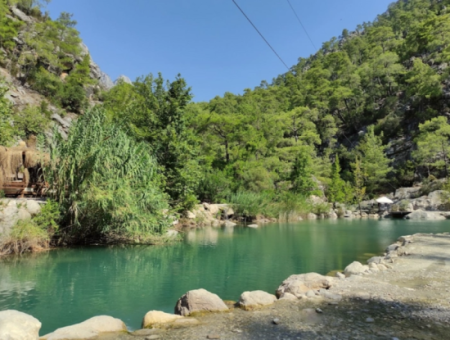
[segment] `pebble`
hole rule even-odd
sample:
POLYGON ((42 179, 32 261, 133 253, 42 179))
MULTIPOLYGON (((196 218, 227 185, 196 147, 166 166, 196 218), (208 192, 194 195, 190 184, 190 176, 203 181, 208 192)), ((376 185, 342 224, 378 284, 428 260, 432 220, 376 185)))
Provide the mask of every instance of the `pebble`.
POLYGON ((369 317, 369 319, 368 317, 365 321, 369 323, 373 323, 375 320, 374 319, 369 317))
POLYGON ((215 334, 211 334, 207 336, 207 339, 220 339, 220 335, 215 334))
POLYGON ((399 340, 399 338, 395 337, 393 337, 392 340, 399 340))
POLYGON ((155 340, 160 339, 160 336, 158 335, 152 335, 148 336, 144 339, 147 340, 155 340))
POLYGON ((320 308, 316 308, 316 312, 319 313, 323 313, 323 312, 320 308))
POLYGON ((274 318, 276 319, 273 319, 272 323, 273 321, 273 324, 277 325, 281 322, 280 321, 278 318, 274 318))
POLYGON ((233 332, 238 333, 242 333, 242 330, 238 329, 234 329, 233 332))

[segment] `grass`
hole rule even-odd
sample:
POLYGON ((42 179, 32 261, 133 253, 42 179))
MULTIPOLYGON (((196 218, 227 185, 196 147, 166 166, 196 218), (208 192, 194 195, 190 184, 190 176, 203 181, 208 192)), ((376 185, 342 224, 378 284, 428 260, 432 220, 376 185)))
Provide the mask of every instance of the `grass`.
POLYGON ((12 229, 9 235, 0 241, 0 255, 21 254, 28 252, 38 252, 49 248, 50 241, 50 237, 48 232, 37 224, 34 220, 29 220, 27 221, 19 221, 12 229))

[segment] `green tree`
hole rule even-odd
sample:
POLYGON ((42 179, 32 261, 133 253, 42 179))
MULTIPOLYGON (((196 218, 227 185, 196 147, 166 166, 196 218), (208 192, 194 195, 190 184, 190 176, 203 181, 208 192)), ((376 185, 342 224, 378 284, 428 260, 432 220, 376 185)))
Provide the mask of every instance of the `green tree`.
POLYGON ((367 132, 364 136, 357 149, 358 152, 361 156, 361 167, 364 174, 365 185, 370 193, 377 189, 381 185, 388 182, 387 175, 392 169, 389 165, 390 161, 385 154, 385 149, 388 147, 383 145, 382 140, 382 136, 376 136, 374 132, 374 126, 372 125, 367 128, 367 132))
POLYGON ((301 195, 308 196, 315 190, 316 190, 317 186, 312 177, 312 160, 310 155, 306 149, 302 149, 298 154, 293 165, 292 171, 290 177, 292 185, 291 190, 296 193, 301 195))
POLYGON ((327 194, 328 201, 333 203, 338 202, 342 203, 347 200, 346 189, 346 182, 342 180, 340 175, 341 169, 338 156, 336 156, 335 161, 332 166, 331 178, 331 182, 328 187, 327 194))
POLYGON ((358 156, 357 155, 354 163, 352 163, 354 182, 354 196, 359 206, 361 212, 361 207, 360 202, 364 199, 366 192, 366 187, 364 186, 365 180, 367 176, 364 172, 362 167, 362 163, 360 157, 358 156))
POLYGON ((429 66, 423 63, 420 58, 416 58, 413 63, 413 67, 409 73, 408 71, 406 82, 410 84, 408 91, 409 96, 416 96, 420 98, 424 98, 428 99, 438 97, 442 94, 442 87, 439 75, 429 66))
POLYGON ((425 123, 419 125, 420 135, 416 138, 417 150, 413 152, 413 156, 419 165, 424 165, 428 170, 428 175, 432 174, 430 169, 434 168, 440 170, 444 169, 446 178, 448 175, 448 165, 450 154, 450 146, 449 142, 450 136, 450 125, 445 117, 441 116, 425 122, 425 123))

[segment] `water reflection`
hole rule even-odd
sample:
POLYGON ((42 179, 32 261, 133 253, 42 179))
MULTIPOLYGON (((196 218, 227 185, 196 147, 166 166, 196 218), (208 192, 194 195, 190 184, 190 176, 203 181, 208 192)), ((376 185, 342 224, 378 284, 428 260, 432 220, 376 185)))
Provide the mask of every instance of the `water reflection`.
POLYGON ((42 335, 57 328, 82 321, 95 315, 106 314, 121 318, 132 329, 139 328, 143 315, 151 309, 172 312, 177 299, 189 289, 203 288, 218 294, 225 299, 236 300, 243 291, 261 289, 272 293, 284 279, 295 273, 316 272, 324 274, 334 269, 341 269, 356 259, 364 260, 369 256, 382 252, 386 246, 402 235, 420 232, 435 232, 450 231, 448 221, 413 223, 404 221, 341 220, 337 221, 319 221, 290 224, 286 223, 263 226, 257 229, 241 227, 227 228, 207 228, 186 233, 184 243, 171 246, 95 247, 52 251, 44 255, 5 259, 0 262, 0 310, 15 309, 28 313, 38 318, 43 324, 42 335))

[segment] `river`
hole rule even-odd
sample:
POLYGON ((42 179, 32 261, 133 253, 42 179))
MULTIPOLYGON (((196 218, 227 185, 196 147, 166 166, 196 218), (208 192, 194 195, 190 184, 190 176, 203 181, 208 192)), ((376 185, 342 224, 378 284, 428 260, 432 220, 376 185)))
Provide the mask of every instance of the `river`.
POLYGON ((135 246, 89 247, 53 250, 47 253, 0 259, 0 310, 15 309, 32 315, 42 322, 41 335, 62 327, 83 321, 95 315, 109 315, 122 319, 130 329, 138 329, 145 313, 151 309, 172 312, 178 298, 188 290, 204 288, 219 295, 223 300, 237 300, 242 292, 249 290, 264 290, 273 293, 280 283, 290 275, 309 272, 325 274, 332 270, 341 269, 354 260, 363 261, 372 256, 383 252, 384 248, 400 236, 421 232, 433 233, 450 231, 450 221, 423 222, 396 220, 344 220, 332 221, 327 220, 292 224, 283 223, 266 225, 256 229, 243 227, 225 228, 208 228, 187 233, 183 242, 170 246, 135 246))

